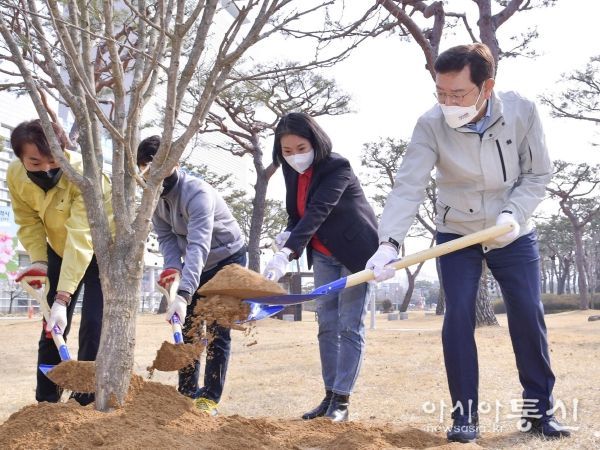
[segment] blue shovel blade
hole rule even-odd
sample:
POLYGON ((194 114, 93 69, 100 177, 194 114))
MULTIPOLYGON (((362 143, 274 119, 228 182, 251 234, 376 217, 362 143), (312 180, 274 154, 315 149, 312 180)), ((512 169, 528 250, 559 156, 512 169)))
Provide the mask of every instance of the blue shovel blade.
MULTIPOLYGON (((71 359, 68 349, 66 345, 61 345, 58 349, 61 360, 62 361, 66 361, 71 359)), ((39 370, 45 375, 55 367, 57 367, 54 365, 40 364, 39 366, 39 370)))
POLYGON ((269 317, 279 312, 284 309, 284 305, 265 305, 253 302, 248 302, 250 306, 250 312, 248 316, 244 322, 259 320, 269 317))
POLYGON ((57 366, 53 365, 40 364, 39 366, 39 370, 45 375, 47 375, 49 371, 50 371, 56 367, 57 366))
POLYGON ((321 296, 336 293, 342 290, 346 287, 347 277, 344 277, 319 287, 307 294, 292 294, 244 299, 244 301, 251 303, 256 303, 266 305, 291 305, 300 303, 314 299, 321 296))
POLYGON ((252 303, 256 303, 264 305, 291 305, 300 303, 314 299, 323 294, 308 293, 310 294, 286 294, 278 296, 271 296, 267 297, 255 298, 244 299, 245 302, 252 303))

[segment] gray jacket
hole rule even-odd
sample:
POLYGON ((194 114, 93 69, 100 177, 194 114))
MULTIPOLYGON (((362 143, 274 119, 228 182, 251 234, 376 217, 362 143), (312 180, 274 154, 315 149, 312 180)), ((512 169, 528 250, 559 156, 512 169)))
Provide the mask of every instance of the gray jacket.
MULTIPOLYGON (((466 127, 452 129, 446 124, 440 106, 436 105, 420 117, 413 132, 406 154, 396 176, 394 186, 387 199, 379 227, 379 241, 387 241, 390 237, 399 242, 403 241, 425 196, 425 191, 432 169, 436 169, 435 177, 438 188, 436 226, 439 231, 465 235, 493 225, 502 210, 510 210, 521 227, 520 236, 531 232, 530 216, 544 197, 545 187, 552 177, 552 168, 539 116, 534 103, 513 92, 494 94, 491 113, 486 130, 480 135, 466 127)), ((483 249, 487 251, 502 246, 492 241, 484 244, 483 249)))
POLYGON ((160 198, 152 218, 153 226, 158 238, 159 248, 163 256, 165 268, 174 268, 181 271, 182 275, 179 289, 194 293, 199 286, 201 273, 214 267, 220 262, 240 250, 244 245, 244 239, 239 226, 221 196, 208 183, 178 169, 178 180, 172 189, 165 195, 160 198))

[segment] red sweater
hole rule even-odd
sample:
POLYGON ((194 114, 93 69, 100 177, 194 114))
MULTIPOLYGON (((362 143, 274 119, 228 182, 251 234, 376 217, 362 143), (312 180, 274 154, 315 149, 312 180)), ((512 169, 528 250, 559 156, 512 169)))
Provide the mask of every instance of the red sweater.
MULTIPOLYGON (((303 217, 306 207, 306 202, 308 190, 313 172, 313 167, 311 167, 298 176, 297 199, 297 208, 299 216, 303 217)), ((311 239, 310 244, 313 249, 328 256, 332 256, 332 254, 318 238, 316 234, 311 239)))

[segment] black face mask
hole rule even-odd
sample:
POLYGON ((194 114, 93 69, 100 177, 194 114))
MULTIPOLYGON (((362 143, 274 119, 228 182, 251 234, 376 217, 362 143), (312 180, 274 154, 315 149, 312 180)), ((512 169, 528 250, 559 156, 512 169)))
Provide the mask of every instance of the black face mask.
POLYGON ((26 171, 29 179, 38 186, 46 192, 55 186, 56 186, 62 175, 62 171, 61 168, 56 168, 54 169, 50 169, 48 172, 44 171, 26 171))
POLYGON ((176 185, 178 178, 178 171, 177 168, 174 172, 163 180, 163 190, 161 194, 161 196, 166 196, 170 191, 176 185))

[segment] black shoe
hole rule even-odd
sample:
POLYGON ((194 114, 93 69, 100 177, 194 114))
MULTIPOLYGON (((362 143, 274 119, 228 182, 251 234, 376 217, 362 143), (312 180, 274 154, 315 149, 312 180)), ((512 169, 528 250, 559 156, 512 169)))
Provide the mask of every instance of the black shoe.
POLYGON ((522 418, 519 424, 519 430, 523 432, 530 432, 534 434, 553 439, 565 437, 569 437, 571 433, 567 428, 559 423, 553 415, 548 417, 534 418, 522 418))
POLYGON ((85 406, 95 401, 95 394, 93 393, 78 393, 72 392, 69 398, 72 398, 76 400, 81 406, 85 406))
POLYGON ((325 417, 330 418, 334 422, 343 422, 348 421, 349 413, 348 409, 349 401, 349 396, 334 393, 329 406, 326 413, 325 412, 325 417))
POLYGON ((447 432, 447 437, 448 441, 453 442, 465 443, 474 442, 479 436, 478 416, 474 414, 470 416, 453 413, 452 415, 453 421, 453 425, 447 432))
POLYGON ((315 419, 315 418, 324 416, 330 404, 333 395, 332 391, 327 390, 325 397, 322 401, 317 407, 306 413, 302 415, 302 419, 307 420, 315 419))

